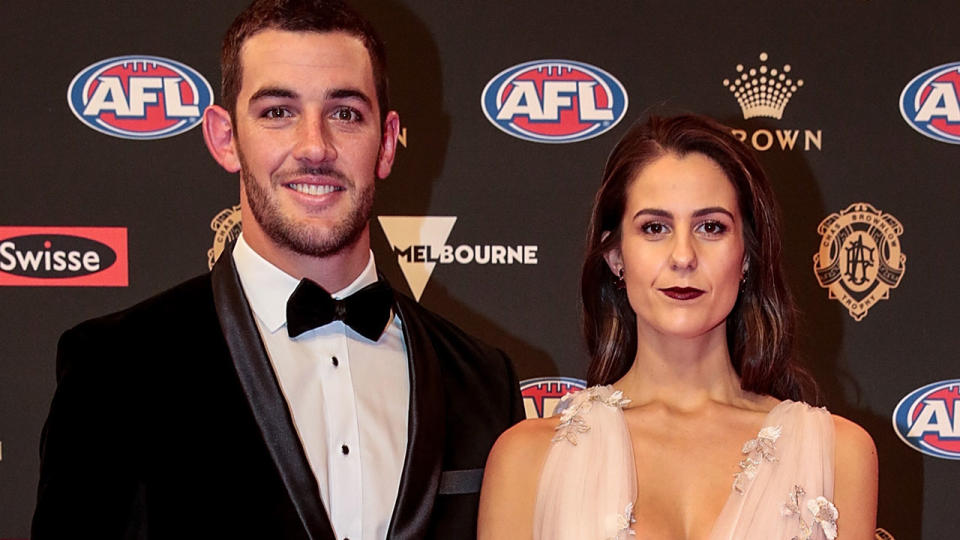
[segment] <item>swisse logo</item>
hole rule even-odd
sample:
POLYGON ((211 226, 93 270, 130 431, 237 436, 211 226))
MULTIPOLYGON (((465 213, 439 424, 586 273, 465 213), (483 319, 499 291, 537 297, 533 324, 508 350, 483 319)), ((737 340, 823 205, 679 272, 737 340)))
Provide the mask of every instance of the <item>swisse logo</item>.
POLYGON ((586 389, 586 382, 580 379, 568 377, 540 377, 524 380, 520 382, 521 393, 527 418, 547 418, 554 415, 557 404, 564 395, 586 389))
POLYGON ((960 378, 932 383, 917 389, 905 396, 894 409, 892 420, 894 429, 902 441, 919 452, 935 457, 947 459, 960 460, 960 378))
POLYGON ((534 265, 538 263, 537 255, 538 245, 506 245, 478 244, 452 246, 446 244, 448 238, 457 218, 441 216, 378 216, 378 220, 382 228, 414 297, 419 300, 437 264, 526 265, 534 265))
MULTIPOLYGON (((727 88, 740 107, 744 120, 760 117, 781 120, 788 102, 804 84, 804 80, 796 78, 791 64, 783 64, 780 68, 767 66, 769 56, 765 51, 759 54, 760 65, 748 66, 737 63, 733 77, 722 80, 723 86, 727 88)), ((732 133, 739 139, 761 152, 772 150, 788 151, 801 149, 805 151, 822 150, 822 131, 818 129, 768 129, 762 128, 757 130, 732 129, 732 133)))
POLYGON ((606 71, 585 63, 568 60, 538 60, 517 65, 503 71, 489 81, 482 92, 481 105, 487 119, 498 128, 515 137, 530 141, 544 143, 563 143, 576 142, 595 137, 613 128, 625 115, 628 105, 627 94, 622 84, 606 71))
POLYGON ((88 126, 102 133, 126 139, 158 139, 181 134, 200 124, 203 111, 214 101, 211 86, 202 75, 188 66, 170 59, 150 56, 123 56, 103 60, 87 67, 77 74, 71 82, 67 94, 68 103, 75 116, 88 126))
POLYGON ((932 68, 918 75, 906 85, 900 96, 900 108, 902 116, 912 128, 926 136, 942 142, 960 144, 960 61, 932 68))
POLYGON ((126 228, 104 228, 10 227, 0 227, 0 286, 128 286, 127 243, 126 228))

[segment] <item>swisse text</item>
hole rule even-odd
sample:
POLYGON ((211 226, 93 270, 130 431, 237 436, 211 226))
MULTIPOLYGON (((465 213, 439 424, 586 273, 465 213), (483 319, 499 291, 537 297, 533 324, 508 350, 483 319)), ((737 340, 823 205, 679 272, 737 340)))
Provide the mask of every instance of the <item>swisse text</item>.
POLYGON ((30 235, 10 239, 0 242, 0 270, 14 275, 45 278, 56 278, 80 276, 98 272, 111 266, 116 260, 116 253, 107 246, 91 239, 62 235, 30 235))

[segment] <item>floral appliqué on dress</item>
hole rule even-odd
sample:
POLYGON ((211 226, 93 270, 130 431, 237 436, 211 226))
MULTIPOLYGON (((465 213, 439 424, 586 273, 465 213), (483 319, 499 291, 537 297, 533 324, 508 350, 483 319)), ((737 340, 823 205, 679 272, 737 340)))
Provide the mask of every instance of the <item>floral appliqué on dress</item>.
MULTIPOLYGON (((816 499, 808 499, 805 506, 813 516, 813 527, 819 525, 822 529, 826 538, 830 540, 836 539, 838 534, 836 521, 838 517, 838 511, 831 501, 819 495, 816 499)), ((788 500, 783 506, 781 513, 785 516, 797 516, 801 534, 791 540, 808 540, 813 534, 811 527, 803 518, 800 503, 806 491, 800 486, 795 486, 788 495, 788 500)))
POLYGON ((590 428, 583 419, 583 415, 588 413, 592 407, 594 402, 599 402, 607 406, 621 408, 630 403, 629 399, 624 397, 621 391, 615 390, 610 386, 595 386, 576 393, 564 395, 557 410, 562 410, 560 422, 556 427, 557 434, 552 438, 553 443, 565 440, 576 446, 578 434, 586 433, 590 428))
MULTIPOLYGON (((555 429, 557 433, 552 439, 553 443, 564 441, 577 445, 579 435, 589 431, 590 427, 583 418, 591 409, 596 402, 611 407, 622 408, 630 403, 630 399, 624 397, 621 391, 615 390, 610 386, 595 386, 573 394, 568 394, 563 397, 557 408, 561 415, 560 422, 555 429)), ((633 512, 634 502, 626 505, 623 512, 611 517, 615 528, 612 536, 607 537, 606 540, 626 540, 637 535, 630 526, 636 522, 633 512)))
POLYGON ((605 540, 626 540, 632 536, 636 536, 636 533, 630 527, 636 520, 633 515, 633 507, 634 503, 630 503, 626 505, 623 513, 616 516, 616 524, 617 530, 615 536, 612 536, 605 540))
POLYGON ((780 436, 783 426, 768 426, 761 429, 756 439, 748 440, 744 445, 741 452, 747 456, 739 464, 741 472, 735 474, 733 488, 739 493, 743 493, 746 481, 754 479, 763 461, 775 462, 779 459, 775 455, 775 443, 780 436))

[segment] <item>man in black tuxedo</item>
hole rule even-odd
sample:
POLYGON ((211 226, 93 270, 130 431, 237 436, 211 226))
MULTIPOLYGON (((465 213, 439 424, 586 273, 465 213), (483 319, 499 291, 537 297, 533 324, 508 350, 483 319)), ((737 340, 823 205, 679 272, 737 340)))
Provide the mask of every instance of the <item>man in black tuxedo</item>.
POLYGON ((390 174, 400 122, 387 105, 384 48, 366 21, 339 2, 316 0, 258 0, 236 19, 224 40, 222 103, 205 111, 203 131, 210 153, 228 171, 240 173, 244 231, 234 247, 225 250, 211 273, 191 280, 127 310, 84 323, 66 332, 60 340, 57 364, 58 385, 41 443, 42 466, 32 539, 62 538, 455 539, 474 538, 480 482, 488 451, 499 434, 522 417, 522 405, 510 359, 393 290, 377 274, 369 242, 369 225, 375 181, 390 174))

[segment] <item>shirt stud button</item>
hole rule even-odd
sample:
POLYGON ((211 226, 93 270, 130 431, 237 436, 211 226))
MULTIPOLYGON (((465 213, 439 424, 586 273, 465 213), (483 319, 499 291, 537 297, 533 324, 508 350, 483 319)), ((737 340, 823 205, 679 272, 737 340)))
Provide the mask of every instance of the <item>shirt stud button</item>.
POLYGON ((341 450, 344 455, 348 455, 350 450, 348 446, 345 444, 343 444, 341 448, 341 450))
POLYGON ((335 356, 333 356, 331 360, 334 367, 338 367, 339 365, 339 361, 337 357, 335 356))

